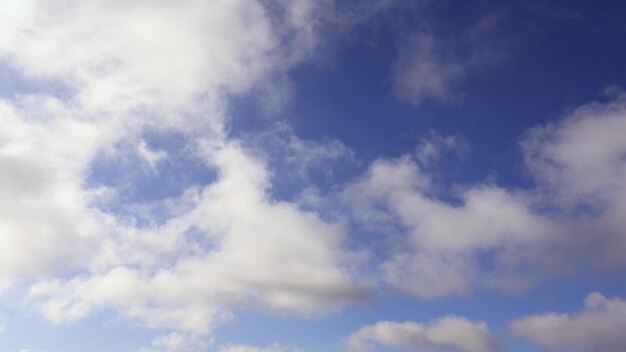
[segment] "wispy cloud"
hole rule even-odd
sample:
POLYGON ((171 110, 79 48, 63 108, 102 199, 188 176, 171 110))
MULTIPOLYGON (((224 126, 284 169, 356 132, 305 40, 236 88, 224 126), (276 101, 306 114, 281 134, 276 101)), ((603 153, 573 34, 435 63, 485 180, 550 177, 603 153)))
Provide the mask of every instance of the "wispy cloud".
POLYGON ((418 106, 426 101, 449 102, 457 99, 460 95, 458 88, 462 83, 472 72, 500 62, 506 57, 502 36, 499 30, 502 20, 501 15, 491 14, 485 16, 463 30, 453 38, 440 34, 426 26, 411 33, 404 39, 399 39, 397 60, 393 68, 394 92, 396 97, 413 105, 418 106))

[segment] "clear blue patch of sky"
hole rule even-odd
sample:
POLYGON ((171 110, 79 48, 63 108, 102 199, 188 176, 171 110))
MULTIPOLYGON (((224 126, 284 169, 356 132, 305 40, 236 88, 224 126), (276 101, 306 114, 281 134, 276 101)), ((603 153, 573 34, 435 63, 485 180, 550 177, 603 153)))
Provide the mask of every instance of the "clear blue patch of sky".
MULTIPOLYGON (((164 152, 168 155, 152 167, 138 152, 136 145, 131 145, 126 141, 121 141, 117 146, 116 155, 112 157, 106 150, 92 162, 86 181, 86 186, 95 188, 100 186, 111 187, 119 191, 116 195, 115 201, 105 205, 105 209, 114 212, 123 212, 129 204, 151 203, 170 198, 174 199, 179 197, 192 186, 201 188, 215 181, 217 176, 216 170, 206 164, 195 151, 188 137, 179 133, 168 133, 147 131, 142 136, 147 148, 154 152, 164 152)), ((163 209, 163 217, 167 217, 167 210, 163 209)))
POLYGON ((8 58, 0 58, 0 97, 7 99, 17 98, 21 95, 34 94, 45 94, 52 95, 58 98, 62 99, 70 97, 72 93, 72 89, 66 85, 51 78, 31 77, 23 72, 21 68, 14 66, 8 58))
POLYGON ((18 312, 14 309, 4 309, 3 313, 6 321, 6 329, 0 336, 0 348, 4 351, 18 351, 24 348, 35 351, 58 352, 82 352, 86 351, 101 352, 123 352, 136 351, 143 346, 149 346, 155 335, 155 331, 137 327, 119 317, 113 312, 99 312, 77 321, 55 325, 43 320, 38 314, 26 314, 22 311, 18 312))

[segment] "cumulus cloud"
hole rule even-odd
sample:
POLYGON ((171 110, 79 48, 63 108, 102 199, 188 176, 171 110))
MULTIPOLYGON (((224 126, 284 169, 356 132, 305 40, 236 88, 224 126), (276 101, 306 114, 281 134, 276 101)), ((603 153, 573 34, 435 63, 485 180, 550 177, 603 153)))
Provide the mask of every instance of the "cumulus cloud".
POLYGON ((626 101, 623 93, 616 93, 605 103, 593 102, 576 109, 554 124, 533 128, 522 140, 522 152, 529 174, 537 181, 535 189, 515 189, 484 183, 457 186, 443 192, 434 185, 431 168, 443 147, 447 148, 447 139, 422 140, 415 156, 406 155, 395 159, 380 159, 371 164, 366 173, 349 184, 339 196, 352 210, 354 218, 363 225, 388 235, 388 239, 380 253, 380 277, 386 282, 421 298, 429 298, 468 293, 475 289, 503 289, 507 291, 524 290, 553 275, 570 275, 589 263, 601 268, 623 268, 626 224, 621 215, 625 211, 626 145, 620 133, 626 122, 626 101))
POLYGON ((496 349, 498 344, 496 340, 485 323, 481 321, 471 321, 464 317, 452 316, 446 316, 426 323, 381 321, 375 324, 363 327, 356 332, 347 337, 345 342, 348 350, 358 352, 375 350, 377 345, 384 348, 403 348, 417 351, 428 350, 432 351, 453 349, 457 351, 480 352, 492 351, 496 349))
POLYGON ((594 256, 588 260, 600 266, 622 267, 625 263, 622 253, 626 247, 626 222, 622 215, 626 210, 626 185, 623 181, 626 177, 626 142, 620 132, 626 128, 626 94, 619 91, 610 91, 608 102, 592 102, 576 109, 561 121, 531 130, 522 143, 525 159, 531 173, 537 180, 548 202, 569 216, 575 224, 577 240, 583 248, 595 248, 594 251, 581 250, 578 254, 582 257, 594 256))
MULTIPOLYGON (((149 125, 193 131, 202 130, 204 138, 222 138, 224 115, 219 107, 223 104, 214 96, 220 91, 241 91, 259 79, 268 66, 277 65, 270 55, 279 45, 263 7, 257 3, 218 2, 210 4, 194 1, 169 5, 162 2, 137 2, 128 7, 123 2, 80 1, 2 1, 0 54, 16 70, 36 80, 53 80, 67 86, 71 92, 63 100, 48 96, 27 96, 2 101, 2 117, 5 127, 1 133, 2 167, 3 218, 1 222, 3 250, 0 279, 6 285, 17 275, 47 274, 63 268, 89 265, 76 256, 94 252, 93 247, 110 233, 119 231, 112 223, 117 221, 89 204, 99 192, 83 187, 91 162, 99 152, 108 152, 123 138, 136 138, 137 130, 149 125), (230 32, 227 40, 222 34, 224 30, 230 32)), ((155 164, 160 155, 139 149, 139 153, 155 164)))
POLYGON ((626 123, 626 94, 618 91, 614 97, 607 103, 593 102, 576 109, 561 121, 531 130, 523 144, 527 163, 534 175, 562 197, 564 201, 575 202, 590 201, 607 202, 612 194, 620 191, 625 186, 620 182, 624 173, 623 153, 626 148, 626 143, 618 132, 626 123))
POLYGON ((101 140, 106 139, 106 130, 83 120, 75 109, 55 99, 34 97, 25 99, 16 104, 0 100, 0 114, 4 126, 0 132, 0 162, 3 166, 0 172, 0 210, 1 251, 0 262, 0 281, 8 285, 14 278, 23 276, 53 274, 56 270, 84 268, 87 253, 94 252, 97 236, 104 236, 112 220, 105 214, 90 207, 90 199, 95 196, 96 190, 86 190, 81 187, 83 173, 101 140), (58 243, 66 244, 59 248, 58 243))
MULTIPOLYGON (((316 2, 206 1, 157 2, 47 1, 0 1, 0 56, 15 70, 35 81, 55 81, 67 91, 13 97, 1 102, 0 113, 7 127, 0 130, 0 209, 0 249, 0 282, 5 288, 20 277, 30 285, 25 302, 53 323, 71 322, 99 310, 114 309, 123 316, 149 327, 168 328, 186 333, 207 333, 215 324, 230 319, 232 308, 257 307, 273 312, 311 314, 331 310, 363 296, 363 290, 350 274, 350 260, 341 247, 346 232, 341 224, 324 221, 314 212, 301 210, 296 204, 274 200, 268 193, 271 183, 267 166, 227 134, 229 97, 244 94, 310 56, 316 41, 316 17, 322 12, 316 2), (96 158, 103 155, 114 161, 126 154, 117 150, 121 144, 145 162, 135 166, 156 171, 168 154, 168 149, 151 149, 144 138, 145 131, 179 133, 197 163, 218 173, 213 183, 190 186, 178 195, 162 200, 164 212, 142 223, 135 214, 118 214, 107 206, 107 197, 122 190, 91 186, 87 180, 96 158)), ((176 335, 169 335, 160 342, 177 342, 176 335)))
POLYGON ((584 300, 584 308, 579 312, 572 314, 550 313, 525 316, 515 320, 511 323, 510 328, 514 334, 527 338, 547 349, 555 351, 573 348, 589 351, 606 352, 618 351, 626 345, 626 338, 623 333, 626 328, 626 301, 618 298, 607 298, 599 293, 592 293, 584 300))
POLYGON ((64 281, 42 282, 31 289, 30 295, 44 315, 54 323, 81 318, 97 308, 116 307, 126 316, 143 322, 149 326, 170 328, 201 333, 209 331, 215 323, 227 317, 228 308, 248 304, 258 305, 270 311, 285 313, 310 313, 324 311, 339 303, 361 299, 365 293, 348 274, 349 262, 343 263, 341 245, 344 232, 339 224, 326 223, 314 214, 301 211, 293 204, 271 200, 264 191, 268 187, 266 169, 235 144, 210 154, 220 174, 218 181, 189 196, 188 211, 171 219, 159 228, 145 231, 155 239, 173 246, 156 254, 162 257, 174 256, 173 261, 166 267, 155 257, 138 268, 119 265, 87 278, 80 277, 64 281))
MULTIPOLYGON (((366 291, 358 277, 354 254, 345 248, 347 224, 323 218, 317 210, 272 197, 271 160, 228 133, 230 99, 270 85, 274 77, 286 78, 286 71, 314 54, 324 21, 358 22, 360 14, 332 20, 333 1, 134 1, 0 1, 0 57, 10 69, 37 82, 53 82, 63 89, 42 94, 28 94, 0 99, 0 290, 18 282, 27 292, 24 303, 54 323, 69 322, 108 308, 144 326, 177 330, 154 341, 153 349, 195 349, 185 344, 231 318, 234 310, 252 308, 280 314, 319 314, 365 298, 366 291), (121 214, 108 202, 111 194, 125 192, 114 185, 93 185, 89 177, 99 156, 117 162, 128 152, 142 161, 132 166, 157 173, 171 154, 166 143, 156 148, 147 141, 147 133, 179 134, 195 166, 211 170, 216 174, 159 201, 154 212, 121 214)), ((437 138, 423 144, 415 156, 379 160, 341 192, 341 200, 351 208, 353 218, 366 226, 399 229, 381 255, 380 275, 383 281, 423 298, 465 293, 483 285, 517 289, 528 286, 564 258, 591 244, 602 248, 590 259, 623 265, 626 199, 623 131, 626 107, 622 94, 609 102, 585 105, 560 123, 533 130, 523 142, 527 165, 545 194, 557 195, 558 219, 538 214, 536 207, 548 203, 534 191, 513 190, 487 183, 460 188, 449 202, 432 193, 432 178, 424 169, 439 158, 439 150, 457 148, 457 139, 437 138), (582 218, 575 215, 580 207, 589 211, 582 218), (565 241, 565 230, 576 229, 565 241)), ((450 56, 434 36, 419 34, 398 61, 398 75, 407 78, 400 88, 416 104, 425 99, 449 99, 451 90, 486 50, 473 50, 470 58, 450 56)), ((338 140, 319 142, 301 140, 288 129, 281 132, 277 149, 300 174, 331 159, 350 158, 350 150, 338 140)), ((427 346, 457 346, 451 341, 459 336, 452 327, 475 324, 452 317, 421 327, 427 331, 427 346)), ((131 204, 136 208, 150 208, 153 204, 131 204)), ((386 6, 384 0, 365 11, 386 6)))
POLYGON ((521 286, 527 278, 516 272, 517 266, 534 262, 528 256, 533 255, 529 248, 535 248, 549 239, 553 230, 551 223, 531 210, 529 197, 521 192, 512 192, 494 185, 479 185, 464 188, 458 196, 459 204, 451 204, 440 200, 430 194, 431 179, 411 156, 406 156, 393 160, 379 160, 372 164, 365 176, 351 184, 341 196, 353 205, 355 216, 366 224, 376 225, 382 223, 398 224, 407 233, 400 236, 381 266, 384 280, 422 298, 431 298, 451 294, 467 293, 478 285, 491 285, 508 286, 510 278, 516 276, 521 286), (493 252, 493 267, 480 266, 479 254, 493 252), (485 276, 483 270, 489 272, 485 276))
POLYGON ((61 80, 76 91, 76 98, 88 107, 117 112, 121 109, 139 109, 149 107, 155 111, 163 109, 188 109, 195 106, 194 99, 205 92, 221 88, 231 91, 241 91, 247 89, 275 63, 268 56, 280 44, 273 34, 271 25, 262 5, 257 2, 223 1, 208 3, 193 0, 175 4, 141 1, 130 4, 119 2, 86 1, 52 2, 26 1, 18 5, 10 1, 7 5, 11 10, 19 7, 18 14, 8 13, 3 19, 2 32, 5 37, 0 48, 0 53, 8 57, 14 66, 34 76, 61 80), (222 35, 223 31, 228 31, 228 37, 222 35))

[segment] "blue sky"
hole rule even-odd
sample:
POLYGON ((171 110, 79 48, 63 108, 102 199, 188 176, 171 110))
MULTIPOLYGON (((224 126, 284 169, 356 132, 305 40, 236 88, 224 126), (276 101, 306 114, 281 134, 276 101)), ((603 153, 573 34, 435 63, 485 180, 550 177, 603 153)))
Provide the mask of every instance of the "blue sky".
POLYGON ((122 352, 483 351, 620 351, 626 344, 626 259, 626 140, 625 7, 615 2, 569 1, 503 1, 293 0, 76 1, 0 0, 0 352, 118 351, 122 352))

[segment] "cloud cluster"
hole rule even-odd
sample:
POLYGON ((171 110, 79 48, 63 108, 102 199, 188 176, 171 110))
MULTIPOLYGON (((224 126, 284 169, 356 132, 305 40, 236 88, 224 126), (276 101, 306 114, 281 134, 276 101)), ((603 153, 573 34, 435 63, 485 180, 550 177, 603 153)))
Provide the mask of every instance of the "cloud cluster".
POLYGON ((618 90, 609 90, 607 102, 592 102, 574 110, 561 121, 531 130, 522 144, 526 162, 532 175, 537 179, 546 202, 567 216, 574 225, 575 240, 583 247, 595 249, 582 251, 577 254, 588 259, 594 264, 601 267, 623 267, 626 263, 622 254, 626 246, 626 222, 622 215, 626 210, 626 158, 626 141, 620 132, 626 128, 626 94, 618 90))
POLYGON ((395 224, 394 228, 406 229, 406 233, 399 236, 387 255, 388 259, 381 264, 383 279, 391 284, 422 298, 429 298, 466 293, 480 285, 509 285, 509 280, 517 279, 517 283, 524 284, 525 277, 516 271, 519 266, 532 263, 529 257, 535 252, 528 249, 541 246, 550 238, 553 230, 551 223, 531 210, 529 197, 522 192, 512 192, 494 185, 478 185, 464 189, 458 196, 459 204, 451 204, 440 200, 430 194, 431 179, 411 156, 407 156, 392 160, 379 160, 370 167, 365 176, 350 185, 341 196, 354 204, 355 216, 369 226, 388 223, 395 224), (490 254, 493 264, 489 266, 479 262, 483 253, 490 254))
POLYGON ((251 306, 275 312, 308 314, 333 309, 340 303, 361 298, 364 290, 349 276, 349 255, 343 254, 342 243, 345 231, 341 224, 328 222, 294 204, 273 199, 267 191, 271 185, 266 164, 226 134, 229 97, 246 93, 308 57, 316 44, 316 16, 323 14, 316 2, 198 1, 165 2, 35 1, 3 1, 0 5, 0 55, 11 69, 30 80, 56 83, 64 90, 6 98, 0 107, 5 126, 0 133, 0 178, 1 210, 0 282, 5 288, 21 277, 30 285, 27 303, 55 324, 75 320, 102 309, 111 309, 146 326, 205 333, 217 323, 229 318, 232 309, 251 306), (143 137, 147 131, 178 132, 198 163, 217 172, 213 184, 191 185, 179 195, 162 200, 164 213, 142 224, 134 214, 120 214, 110 210, 109 201, 123 190, 105 186, 93 187, 87 181, 96 158, 106 158, 114 163, 133 153, 153 174, 168 157, 168 149, 152 150, 143 137))
MULTIPOLYGON (((206 344, 200 337, 241 309, 252 308, 282 314, 319 314, 365 298, 368 286, 360 280, 360 258, 345 247, 353 223, 379 230, 387 240, 384 248, 370 248, 376 279, 421 298, 434 298, 486 288, 524 290, 547 276, 575 270, 575 261, 622 269, 626 247, 626 138, 626 95, 615 92, 608 102, 586 104, 555 124, 534 128, 522 141, 524 159, 537 188, 522 190, 485 183, 456 187, 446 198, 435 192, 429 168, 447 150, 460 150, 458 139, 433 136, 433 140, 423 140, 416 154, 374 161, 363 175, 336 189, 345 222, 323 218, 329 200, 313 203, 305 210, 297 203, 273 198, 271 158, 228 134, 230 99, 263 87, 268 91, 287 89, 286 71, 315 54, 324 22, 354 23, 389 5, 383 0, 340 19, 330 15, 338 5, 332 1, 272 1, 214 0, 154 1, 0 0, 0 63, 31 82, 53 82, 59 90, 3 97, 0 107, 0 289, 16 286, 28 291, 23 303, 54 323, 68 322, 108 309, 144 326, 174 330, 156 339, 151 349, 169 351, 197 350, 206 344), (172 156, 170 146, 152 147, 148 134, 178 134, 195 167, 212 170, 214 177, 158 200, 157 204, 123 204, 123 213, 112 203, 128 201, 115 186, 90 182, 98 158, 123 166, 130 153, 149 174, 157 174, 172 156)), ((400 55, 396 83, 403 97, 417 104, 427 98, 448 99, 459 80, 491 51, 479 40, 498 20, 488 17, 468 33, 469 57, 448 56, 448 48, 427 33, 415 36, 400 55)), ((427 324, 381 322, 358 331, 347 340, 353 350, 368 350, 373 344, 419 348, 455 348, 468 351, 491 350, 496 342, 484 323, 451 316, 427 324)), ((514 323, 514 331, 549 347, 576 346, 614 347, 619 342, 613 333, 570 336, 565 331, 585 329, 594 321, 619 325, 623 302, 591 295, 585 311, 576 316, 529 316, 514 323), (535 327, 547 326, 550 336, 544 336, 535 327)), ((351 151, 339 141, 303 141, 284 128, 275 147, 297 174, 330 160, 351 157, 351 151)), ((230 345, 224 351, 293 351, 277 344, 264 348, 230 345)))
POLYGON ((0 172, 0 233, 0 253, 0 285, 7 287, 15 278, 23 276, 43 276, 64 270, 84 268, 86 257, 95 251, 98 237, 105 236, 112 220, 108 215, 90 207, 90 199, 97 196, 98 189, 86 190, 81 187, 82 177, 101 140, 106 139, 106 130, 83 120, 75 109, 53 98, 34 98, 23 99, 16 103, 0 100, 0 116, 4 126, 0 132, 0 162, 3 166, 0 172))
MULTIPOLYGON (((281 45, 263 6, 258 2, 228 1, 206 2, 190 0, 177 3, 138 1, 130 5, 121 1, 106 2, 98 1, 42 1, 8 2, 3 5, 4 11, 0 52, 9 59, 13 66, 34 77, 61 80, 75 93, 75 98, 86 108, 116 113, 136 109, 149 109, 155 112, 193 109, 201 96, 221 89, 232 92, 241 92, 247 89, 276 65, 283 64, 272 58, 281 45)), ((116 114, 110 118, 124 118, 116 114)))
POLYGON ((431 350, 431 351, 452 349, 457 351, 478 352, 494 351, 498 344, 496 340, 485 323, 481 321, 471 321, 464 317, 452 316, 447 316, 431 321, 426 324, 411 322, 397 322, 383 321, 364 327, 347 337, 345 342, 348 350, 358 352, 374 350, 377 345, 387 348, 405 348, 413 350, 431 350))
POLYGON ((623 93, 618 93, 607 102, 588 104, 577 109, 557 123, 533 129, 522 140, 522 149, 528 172, 538 182, 535 189, 512 189, 489 183, 456 187, 442 197, 433 185, 433 177, 428 166, 432 158, 448 146, 440 141, 424 142, 415 156, 407 155, 393 159, 379 159, 372 164, 364 175, 349 184, 341 193, 341 197, 351 208, 355 219, 365 226, 396 235, 379 257, 384 259, 380 265, 382 280, 422 298, 431 298, 466 293, 476 289, 500 289, 517 291, 529 288, 549 276, 574 273, 585 264, 592 264, 602 268, 622 268, 626 226, 622 215, 625 209, 626 145, 619 132, 626 126, 626 105, 623 93))
POLYGON ((84 188, 91 163, 98 153, 111 153, 117 141, 127 138, 135 140, 142 129, 154 126, 186 130, 202 130, 204 138, 221 139, 225 116, 220 107, 224 104, 217 96, 223 91, 242 91, 259 79, 275 62, 271 57, 280 44, 273 32, 268 16, 259 3, 184 1, 177 5, 139 1, 129 7, 123 2, 77 1, 3 1, 0 16, 0 54, 12 69, 33 80, 54 81, 66 87, 69 92, 53 92, 49 95, 25 95, 2 101, 2 119, 6 126, 2 132, 1 142, 3 169, 2 176, 3 210, 3 262, 0 276, 6 285, 17 275, 49 274, 53 270, 90 266, 74 256, 78 253, 92 253, 111 232, 119 232, 114 220, 90 204, 98 197, 99 190, 84 188))
POLYGON ((547 349, 556 351, 571 348, 601 352, 619 351, 626 343, 626 338, 623 333, 626 328, 626 301, 616 298, 607 298, 598 293, 592 293, 585 299, 584 309, 575 314, 548 313, 539 315, 532 315, 519 318, 511 323, 511 330, 515 334, 529 339, 547 349))
POLYGON ((365 293, 342 268, 341 258, 345 258, 340 247, 344 231, 340 225, 326 223, 313 213, 302 212, 293 204, 270 200, 265 192, 267 177, 263 165, 246 155, 240 147, 231 145, 211 154, 213 162, 219 171, 218 181, 185 196, 187 204, 178 206, 189 211, 172 218, 159 228, 143 230, 145 235, 164 246, 155 258, 138 267, 117 265, 101 273, 65 281, 42 282, 31 289, 30 297, 42 301, 39 310, 54 323, 80 318, 97 308, 115 306, 126 316, 144 321, 150 326, 175 328, 196 332, 207 332, 220 312, 247 303, 254 303, 271 311, 311 313, 327 310, 337 303, 358 300, 365 293), (158 259, 174 255, 173 261, 167 266, 158 259))

